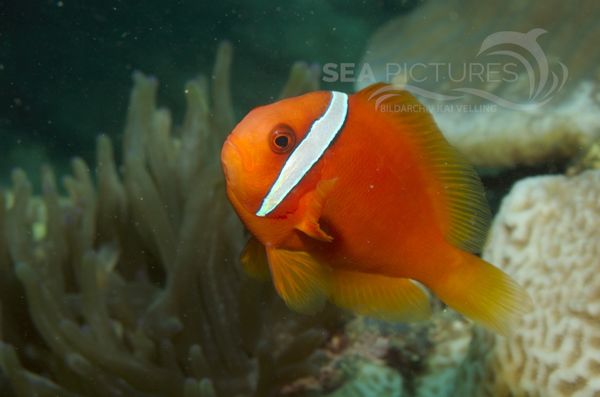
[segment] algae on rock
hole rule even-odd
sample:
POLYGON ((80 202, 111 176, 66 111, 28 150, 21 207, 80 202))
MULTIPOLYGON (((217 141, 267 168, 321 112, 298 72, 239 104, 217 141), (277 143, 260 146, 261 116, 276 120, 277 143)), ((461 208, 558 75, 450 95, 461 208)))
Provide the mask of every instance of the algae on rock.
MULTIPOLYGON (((235 122, 229 87, 229 74, 232 50, 228 43, 219 47, 213 78, 201 77, 186 84, 187 110, 182 127, 174 128, 169 111, 156 107, 157 80, 136 72, 124 136, 122 170, 116 165, 111 142, 105 135, 98 139, 95 173, 80 159, 73 160, 73 175, 64 179, 67 198, 60 195, 52 170, 42 170, 42 197, 34 197, 25 173, 15 170, 11 192, 0 193, 0 391, 2 395, 27 396, 265 396, 273 393, 284 383, 314 371, 317 357, 313 354, 326 336, 331 316, 305 317, 290 314, 267 286, 256 284, 241 275, 237 259, 245 239, 243 228, 227 202, 219 162, 221 143, 235 122)), ((317 88, 316 74, 302 63, 294 67, 283 95, 297 94, 317 88)))

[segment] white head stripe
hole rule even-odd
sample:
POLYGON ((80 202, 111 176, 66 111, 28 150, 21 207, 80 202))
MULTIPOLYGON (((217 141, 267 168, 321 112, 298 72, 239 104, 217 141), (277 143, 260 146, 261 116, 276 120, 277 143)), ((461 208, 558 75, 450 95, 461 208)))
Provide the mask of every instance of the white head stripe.
POLYGON ((256 213, 257 216, 265 216, 274 210, 287 196, 321 157, 341 130, 345 122, 348 110, 348 96, 344 93, 332 91, 330 103, 321 117, 314 122, 305 137, 291 154, 282 168, 280 173, 265 197, 260 208, 256 213))

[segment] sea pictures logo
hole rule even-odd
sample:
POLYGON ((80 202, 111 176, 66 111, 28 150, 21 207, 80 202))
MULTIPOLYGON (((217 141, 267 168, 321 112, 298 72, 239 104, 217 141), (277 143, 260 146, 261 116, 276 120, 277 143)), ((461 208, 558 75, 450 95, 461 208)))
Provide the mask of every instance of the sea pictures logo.
MULTIPOLYGON (((550 101, 564 86, 568 78, 568 69, 562 62, 556 61, 551 62, 537 39, 548 31, 537 28, 524 33, 513 31, 502 31, 491 34, 484 39, 473 61, 459 65, 441 62, 429 63, 415 63, 403 65, 387 64, 385 68, 385 80, 395 83, 391 86, 385 86, 373 92, 371 96, 378 108, 400 88, 407 90, 419 97, 429 99, 437 103, 465 99, 470 96, 479 97, 481 102, 508 109, 530 111, 538 109, 550 101)), ((364 65, 367 69, 362 69, 357 80, 361 78, 375 78, 375 74, 364 65)))

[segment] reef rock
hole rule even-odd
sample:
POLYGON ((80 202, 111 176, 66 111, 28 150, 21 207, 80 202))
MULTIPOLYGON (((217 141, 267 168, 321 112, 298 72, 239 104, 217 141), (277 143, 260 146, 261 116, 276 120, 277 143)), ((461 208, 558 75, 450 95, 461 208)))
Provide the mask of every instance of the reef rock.
POLYGON ((597 49, 597 39, 600 35, 600 4, 595 0, 528 2, 513 0, 502 2, 481 2, 474 0, 431 0, 410 14, 390 21, 375 33, 362 60, 361 76, 370 77, 357 82, 357 88, 362 88, 374 81, 389 81, 414 92, 432 112, 442 131, 475 165, 497 167, 542 163, 549 159, 569 157, 600 136, 599 53, 597 49))
POLYGON ((431 325, 428 330, 428 338, 432 348, 424 359, 423 369, 415 381, 415 396, 422 397, 454 397, 453 390, 458 374, 462 374, 462 366, 467 356, 472 338, 473 324, 452 310, 435 313, 432 318, 431 325))
POLYGON ((400 397, 404 396, 402 386, 403 380, 400 374, 396 371, 390 368, 372 363, 366 362, 361 365, 352 379, 334 392, 326 396, 329 397, 400 397))

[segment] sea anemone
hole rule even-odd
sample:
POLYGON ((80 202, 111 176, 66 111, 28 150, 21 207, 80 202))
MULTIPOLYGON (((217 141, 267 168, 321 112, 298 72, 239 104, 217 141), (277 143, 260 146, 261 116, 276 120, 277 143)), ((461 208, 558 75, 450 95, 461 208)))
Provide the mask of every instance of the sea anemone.
MULTIPOLYGON (((249 280, 240 271, 237 259, 245 240, 244 230, 226 200, 219 162, 220 144, 235 122, 229 87, 229 73, 233 50, 227 42, 219 47, 212 80, 202 76, 186 84, 187 110, 182 126, 174 128, 169 111, 156 106, 157 80, 135 72, 123 142, 121 166, 117 166, 109 137, 98 137, 95 173, 80 159, 73 160, 73 175, 63 178, 66 195, 62 195, 50 167, 42 169, 42 194, 36 197, 25 173, 17 169, 13 174, 13 187, 0 195, 0 396, 264 396, 273 394, 286 382, 314 372, 319 356, 315 352, 327 336, 337 316, 327 311, 313 318, 290 314, 268 285, 249 280)), ((317 88, 317 75, 309 66, 296 64, 281 96, 297 94, 317 88)))

